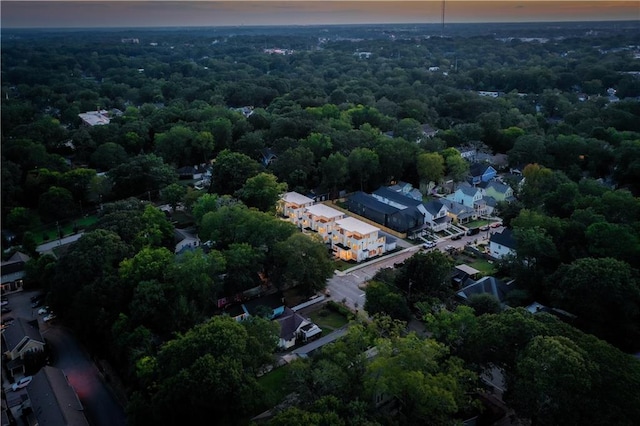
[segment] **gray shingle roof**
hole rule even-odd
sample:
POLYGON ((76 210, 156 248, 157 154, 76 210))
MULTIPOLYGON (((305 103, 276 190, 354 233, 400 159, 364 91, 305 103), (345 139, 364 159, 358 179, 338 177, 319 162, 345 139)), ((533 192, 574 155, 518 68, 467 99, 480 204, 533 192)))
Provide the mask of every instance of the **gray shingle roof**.
POLYGON ((57 368, 49 366, 44 366, 40 371, 33 376, 33 380, 27 387, 27 391, 35 417, 36 417, 40 426, 65 426, 69 425, 78 426, 90 426, 85 416, 83 407, 78 398, 76 393, 69 383, 63 371, 57 368))
POLYGON ((505 228, 501 233, 497 233, 493 234, 490 238, 490 242, 492 242, 515 250, 517 247, 517 243, 510 229, 505 228))
POLYGON ((45 343, 38 329, 29 323, 29 321, 24 318, 18 317, 11 325, 7 326, 2 334, 8 350, 13 351, 24 338, 26 336, 35 341, 45 343))

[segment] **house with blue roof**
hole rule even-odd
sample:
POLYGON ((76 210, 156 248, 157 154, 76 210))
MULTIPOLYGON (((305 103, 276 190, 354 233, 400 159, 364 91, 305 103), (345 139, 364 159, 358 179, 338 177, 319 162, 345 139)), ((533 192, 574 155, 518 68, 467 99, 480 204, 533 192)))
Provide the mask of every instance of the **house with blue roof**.
POLYGON ((490 165, 485 163, 474 163, 470 165, 468 182, 474 185, 478 184, 481 182, 487 182, 495 178, 497 174, 497 170, 490 165))

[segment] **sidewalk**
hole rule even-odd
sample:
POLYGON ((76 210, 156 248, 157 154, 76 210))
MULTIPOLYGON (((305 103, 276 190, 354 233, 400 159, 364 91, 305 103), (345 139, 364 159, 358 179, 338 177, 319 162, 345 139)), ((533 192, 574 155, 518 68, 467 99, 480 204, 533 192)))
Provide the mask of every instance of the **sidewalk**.
POLYGON ((36 250, 38 253, 43 254, 50 252, 55 248, 61 246, 72 243, 76 241, 82 237, 83 232, 79 232, 76 234, 68 236, 39 245, 36 250))

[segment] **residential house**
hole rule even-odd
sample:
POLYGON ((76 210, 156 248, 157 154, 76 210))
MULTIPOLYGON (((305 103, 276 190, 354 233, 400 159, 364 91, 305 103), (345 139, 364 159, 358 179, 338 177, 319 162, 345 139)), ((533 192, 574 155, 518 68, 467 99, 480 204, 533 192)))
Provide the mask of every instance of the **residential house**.
POLYGON ((278 292, 248 301, 242 304, 242 308, 248 316, 255 316, 262 313, 261 310, 264 310, 264 313, 269 312, 269 318, 273 319, 283 314, 285 309, 284 299, 282 293, 278 292))
POLYGON ((446 198, 450 200, 474 209, 477 215, 481 215, 486 214, 486 203, 482 201, 482 191, 478 188, 470 185, 466 183, 462 183, 453 194, 448 195, 446 198))
POLYGON ((438 131, 438 130, 433 128, 428 124, 422 124, 421 127, 423 137, 431 138, 437 135, 438 131))
POLYGON ((496 298, 501 304, 503 304, 510 289, 506 284, 492 276, 486 276, 476 281, 468 280, 467 282, 472 281, 464 287, 457 293, 457 297, 467 302, 472 295, 486 294, 490 294, 496 298))
POLYGON ((377 256, 382 255, 385 251, 385 237, 379 235, 379 228, 368 224, 352 217, 348 217, 336 221, 337 231, 333 233, 331 241, 332 243, 332 249, 336 257, 347 261, 352 260, 358 262, 377 256))
POLYGON ((277 159, 277 156, 273 150, 269 148, 264 148, 260 150, 261 155, 261 159, 260 160, 262 165, 265 167, 269 166, 271 163, 277 159))
POLYGON ((30 260, 29 256, 20 252, 16 252, 6 261, 2 261, 0 266, 1 276, 1 290, 3 294, 22 290, 26 262, 30 260))
POLYGON ((286 192, 281 198, 278 203, 277 209, 280 214, 290 220, 294 224, 300 227, 303 214, 306 208, 314 204, 314 200, 296 192, 286 192))
POLYGON ((106 125, 110 123, 110 119, 108 111, 104 110, 98 110, 94 111, 90 111, 83 113, 78 114, 82 121, 84 125, 89 126, 106 125))
POLYGON ((331 234, 335 231, 336 221, 345 217, 344 213, 324 204, 315 204, 306 208, 302 215, 301 228, 312 230, 318 233, 322 238, 325 243, 330 243, 331 234))
POLYGON ((422 201, 423 197, 419 189, 413 187, 410 183, 400 181, 395 184, 388 187, 388 189, 395 192, 400 193, 408 197, 418 201, 422 201))
POLYGON ((448 214, 448 210, 444 203, 441 200, 437 199, 428 202, 424 204, 426 211, 426 216, 427 222, 432 231, 437 232, 442 231, 446 229, 450 226, 451 219, 448 214))
POLYGON ((447 208, 447 215, 451 218, 453 222, 461 224, 467 223, 477 218, 477 212, 473 207, 469 207, 449 199, 445 198, 440 198, 440 202, 447 208))
POLYGON ((28 353, 35 352, 40 352, 44 351, 45 345, 45 341, 40 333, 39 329, 26 319, 18 316, 13 323, 5 328, 2 333, 4 355, 8 361, 7 366, 13 375, 24 371, 23 359, 28 353))
POLYGON ((83 407, 75 391, 62 370, 51 366, 44 366, 39 372, 34 375, 30 384, 26 387, 28 398, 23 405, 22 413, 26 418, 26 424, 33 425, 72 426, 89 426, 83 407))
POLYGON ((314 323, 288 308, 285 308, 283 313, 280 317, 276 319, 280 326, 279 347, 282 349, 288 349, 300 342, 307 342, 321 336, 322 330, 314 323))
POLYGON ((469 176, 469 182, 473 185, 479 184, 481 182, 487 182, 493 179, 497 174, 497 170, 490 165, 485 163, 479 163, 477 162, 470 165, 469 176))
POLYGON ((510 202, 515 200, 513 190, 510 186, 495 180, 481 183, 477 186, 481 189, 483 197, 491 197, 498 201, 505 201, 510 202))
POLYGON ((492 257, 500 259, 510 254, 516 254, 517 244, 515 238, 514 239, 511 229, 506 228, 500 233, 495 233, 491 235, 490 240, 490 254, 492 257))

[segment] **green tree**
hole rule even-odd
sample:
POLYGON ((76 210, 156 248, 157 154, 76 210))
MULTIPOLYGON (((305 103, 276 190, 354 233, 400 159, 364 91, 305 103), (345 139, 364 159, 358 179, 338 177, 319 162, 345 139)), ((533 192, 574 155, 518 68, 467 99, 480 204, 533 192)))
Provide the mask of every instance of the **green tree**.
POLYGON ((323 188, 335 192, 346 184, 348 175, 348 159, 339 152, 330 154, 328 157, 322 160, 320 165, 321 181, 323 188))
POLYGON ((367 286, 365 291, 366 295, 366 301, 363 309, 371 316, 378 314, 384 314, 388 315, 392 318, 407 321, 411 319, 411 312, 404 297, 400 294, 392 290, 389 285, 382 282, 374 281, 370 281, 367 286))
POLYGON ((453 289, 450 283, 450 270, 452 266, 451 261, 446 255, 439 251, 434 251, 426 253, 418 253, 407 260, 401 269, 396 281, 396 285, 407 294, 407 298, 411 304, 416 302, 433 298, 445 299, 453 295, 453 289))
POLYGON ((100 170, 107 171, 127 161, 128 157, 124 148, 120 145, 114 142, 107 142, 107 143, 100 145, 91 156, 91 164, 100 170))
POLYGON ((246 243, 233 243, 223 253, 226 263, 226 276, 224 282, 226 295, 234 295, 248 289, 259 285, 259 278, 258 273, 263 269, 264 253, 255 249, 250 245, 246 243))
POLYGON ((413 333, 406 337, 382 342, 377 345, 378 355, 367 365, 367 375, 365 379, 365 388, 371 397, 380 396, 397 400, 399 404, 399 420, 408 424, 427 423, 437 425, 449 424, 456 414, 470 406, 471 401, 466 394, 474 385, 475 374, 463 367, 462 360, 448 356, 447 348, 433 340, 421 340, 413 333))
POLYGON ((274 210, 276 202, 282 194, 287 190, 287 183, 279 183, 276 177, 272 174, 263 172, 249 178, 245 183, 241 189, 235 193, 247 206, 256 208, 264 212, 274 210))
POLYGON ((469 306, 474 310, 476 315, 491 314, 495 314, 500 312, 502 308, 501 307, 500 302, 496 297, 491 294, 487 293, 480 294, 475 294, 469 297, 468 302, 469 306))
POLYGON ((417 172, 421 180, 427 183, 431 182, 438 183, 444 175, 444 159, 439 153, 421 153, 417 159, 417 172))
POLYGON ((568 338, 560 336, 535 336, 527 345, 517 359, 515 374, 517 378, 507 392, 505 399, 512 402, 519 415, 531 419, 533 424, 580 424, 582 419, 588 419, 590 408, 580 401, 587 399, 591 392, 591 378, 598 370, 589 359, 587 353, 568 338))
POLYGON ((54 220, 67 219, 74 215, 79 210, 74 202, 71 192, 64 188, 53 186, 51 188, 40 196, 38 201, 40 213, 42 217, 52 221, 54 220))
POLYGON ((163 201, 168 203, 171 207, 174 213, 178 205, 183 199, 187 191, 185 186, 177 183, 172 183, 160 191, 160 196, 163 201))
POLYGON ((169 185, 177 180, 177 174, 171 167, 164 163, 162 159, 152 154, 147 154, 134 157, 126 163, 121 164, 108 172, 108 175, 114 183, 113 190, 116 196, 120 198, 125 198, 129 196, 137 196, 142 197, 169 185))
POLYGON ((591 258, 583 258, 575 261, 569 265, 562 265, 555 274, 553 281, 558 283, 551 292, 553 299, 558 306, 578 316, 578 324, 586 331, 594 334, 626 350, 637 350, 640 339, 640 286, 636 274, 627 263, 610 258, 595 259, 591 258))
POLYGON ((333 272, 333 265, 327 253, 326 245, 302 233, 295 233, 285 240, 277 244, 275 248, 275 256, 277 268, 276 274, 283 288, 292 287, 299 287, 304 294, 311 295, 326 287, 326 281, 333 272))
POLYGON ((249 178, 256 176, 259 172, 259 163, 244 154, 233 152, 228 150, 224 150, 216 157, 212 175, 212 184, 210 192, 222 195, 229 194, 233 194, 243 186, 249 178))
POLYGON ((377 182, 375 181, 379 168, 379 159, 377 154, 373 151, 367 148, 354 148, 348 157, 348 167, 350 175, 353 181, 359 183, 360 190, 362 190, 374 187, 377 182))

